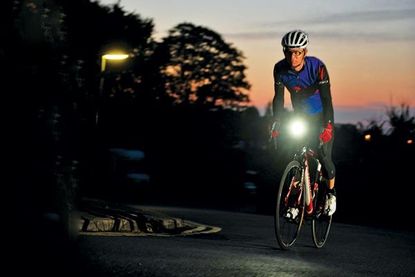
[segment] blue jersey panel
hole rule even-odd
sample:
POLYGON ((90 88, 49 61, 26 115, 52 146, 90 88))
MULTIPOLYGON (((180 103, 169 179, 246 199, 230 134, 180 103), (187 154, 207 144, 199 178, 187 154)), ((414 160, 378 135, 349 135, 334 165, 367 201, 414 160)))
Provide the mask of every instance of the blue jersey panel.
POLYGON ((316 115, 322 112, 323 108, 319 90, 318 91, 318 86, 321 76, 319 76, 320 68, 325 65, 320 60, 314 57, 305 56, 305 63, 303 69, 299 72, 292 70, 286 60, 281 60, 277 65, 277 74, 280 80, 288 90, 290 93, 294 108, 296 111, 312 115, 316 115))

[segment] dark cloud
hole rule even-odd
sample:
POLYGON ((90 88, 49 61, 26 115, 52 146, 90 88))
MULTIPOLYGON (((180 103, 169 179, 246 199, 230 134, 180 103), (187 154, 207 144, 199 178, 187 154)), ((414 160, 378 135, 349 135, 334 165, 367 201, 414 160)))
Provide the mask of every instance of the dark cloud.
MULTIPOLYGON (((415 42, 415 33, 408 30, 402 30, 399 32, 375 31, 371 32, 367 30, 366 31, 356 30, 345 30, 344 28, 340 28, 336 30, 314 30, 312 34, 313 38, 320 38, 340 40, 358 40, 370 42, 391 41, 411 41, 415 42)), ((259 40, 278 40, 282 37, 285 32, 256 32, 234 33, 229 33, 223 35, 229 39, 236 39, 259 40)), ((281 30, 284 28, 278 28, 281 30)))
MULTIPOLYGON (((325 16, 314 17, 308 18, 304 18, 304 20, 296 20, 296 25, 305 25, 316 24, 333 25, 343 23, 360 23, 362 24, 371 22, 386 23, 392 21, 400 21, 409 20, 413 22, 415 21, 415 8, 411 9, 397 10, 387 10, 365 11, 347 12, 334 14, 330 14, 325 16)), ((277 27, 287 25, 292 25, 292 21, 288 20, 282 21, 277 21, 269 23, 263 24, 262 27, 277 27)))
POLYGON ((250 32, 230 33, 225 33, 224 36, 228 38, 247 39, 251 39, 255 40, 260 39, 274 39, 282 36, 283 34, 283 32, 273 32, 269 31, 271 32, 250 32))
MULTIPOLYGON (((404 10, 387 10, 367 11, 351 12, 328 15, 324 16, 305 19, 296 22, 296 26, 306 26, 305 30, 313 30, 312 35, 316 37, 334 39, 361 40, 368 41, 400 40, 405 41, 411 41, 415 40, 415 32, 413 32, 415 25, 415 9, 408 9, 404 10), (377 28, 378 26, 388 24, 391 28, 377 28)), ((280 38, 293 23, 292 21, 285 20, 260 25, 259 27, 266 30, 257 32, 231 33, 225 34, 226 37, 240 39, 273 39, 280 38), (275 29, 275 31, 266 31, 268 29, 275 29)))
POLYGON ((415 41, 415 33, 411 32, 408 30, 400 30, 399 32, 391 31, 381 31, 359 30, 348 30, 340 29, 337 31, 332 30, 330 31, 319 31, 313 33, 314 37, 341 40, 357 40, 370 42, 391 41, 415 41))
POLYGON ((306 22, 309 24, 317 24, 321 23, 326 24, 352 23, 383 22, 401 20, 408 20, 414 21, 415 9, 407 9, 405 10, 385 10, 369 11, 351 12, 338 14, 334 14, 324 17, 315 18, 306 22))

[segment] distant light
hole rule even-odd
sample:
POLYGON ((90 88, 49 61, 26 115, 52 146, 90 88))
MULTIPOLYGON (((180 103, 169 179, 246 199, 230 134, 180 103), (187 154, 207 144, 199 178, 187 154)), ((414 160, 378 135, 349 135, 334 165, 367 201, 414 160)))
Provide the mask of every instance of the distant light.
POLYGON ((371 135, 370 134, 366 134, 364 137, 364 140, 367 141, 371 141, 371 135))
POLYGON ((407 144, 413 144, 413 140, 412 139, 408 139, 407 142, 407 144))
POLYGON ((123 60, 128 58, 129 56, 128 54, 118 53, 114 54, 107 54, 103 55, 103 59, 110 60, 123 60))

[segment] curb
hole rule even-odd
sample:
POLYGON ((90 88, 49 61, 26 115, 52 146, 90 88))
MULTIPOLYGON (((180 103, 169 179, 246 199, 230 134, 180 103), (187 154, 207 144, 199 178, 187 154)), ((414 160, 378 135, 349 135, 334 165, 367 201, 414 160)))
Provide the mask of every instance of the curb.
POLYGON ((210 226, 191 221, 181 219, 156 212, 141 209, 127 205, 105 202, 101 200, 91 199, 84 199, 82 203, 78 218, 79 218, 77 229, 81 235, 133 236, 184 236, 200 234, 211 234, 221 232, 221 227, 210 226))

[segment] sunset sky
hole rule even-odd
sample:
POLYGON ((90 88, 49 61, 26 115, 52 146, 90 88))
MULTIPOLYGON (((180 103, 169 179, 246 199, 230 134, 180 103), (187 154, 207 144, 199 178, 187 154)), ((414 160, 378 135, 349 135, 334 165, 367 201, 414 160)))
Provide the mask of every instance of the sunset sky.
MULTIPOLYGON (((415 0, 350 0, 346 1, 336 0, 308 0, 288 1, 266 0, 211 0, 207 1, 191 0, 121 0, 120 4, 125 10, 138 14, 143 18, 151 18, 155 25, 154 37, 158 39, 167 36, 167 31, 180 23, 187 22, 208 28, 222 35, 225 41, 244 53, 248 80, 252 85, 250 96, 252 102, 262 113, 273 96, 273 85, 272 72, 275 62, 283 58, 280 41, 284 33, 293 29, 302 29, 310 34, 309 55, 319 57, 327 66, 331 79, 332 94, 335 112, 335 121, 339 123, 364 123, 371 119, 380 120, 385 113, 386 107, 397 106, 402 103, 409 104, 415 113, 415 57, 414 53, 415 39, 415 0)), ((119 0, 100 0, 101 4, 113 4, 119 0)), ((286 99, 290 97, 286 91, 286 99)))

